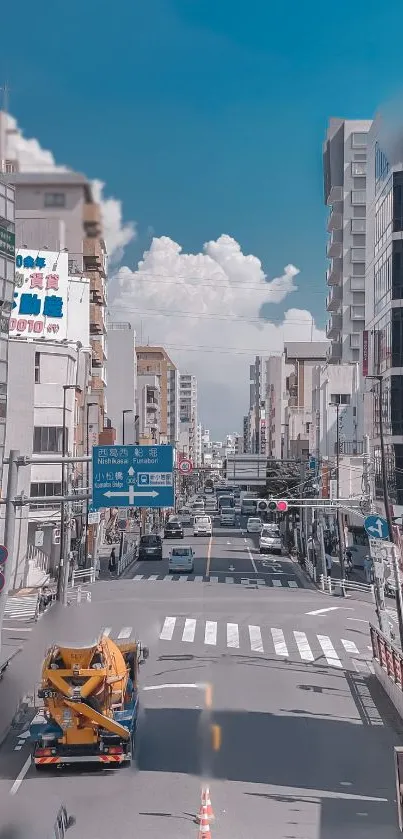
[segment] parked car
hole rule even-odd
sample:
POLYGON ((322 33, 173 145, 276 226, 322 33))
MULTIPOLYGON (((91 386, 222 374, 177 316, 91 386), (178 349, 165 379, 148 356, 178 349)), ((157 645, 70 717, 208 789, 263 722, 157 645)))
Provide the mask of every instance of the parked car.
POLYGON ((176 573, 184 571, 188 573, 193 573, 194 567, 194 552, 190 545, 184 545, 180 547, 172 548, 169 554, 168 569, 169 573, 176 573))
POLYGON ((184 532, 182 524, 177 520, 169 520, 166 524, 164 530, 164 538, 179 538, 184 539, 184 532))
POLYGON ((236 526, 236 520, 235 511, 230 508, 226 508, 221 511, 220 518, 220 526, 236 526))
POLYGON ((247 524, 246 529, 248 533, 260 533, 262 529, 262 522, 260 518, 256 517, 249 517, 247 521, 247 524))
POLYGON ((262 527, 259 544, 259 550, 261 554, 268 553, 275 553, 281 555, 283 546, 282 539, 278 526, 269 524, 262 527))
POLYGON ((162 540, 160 536, 156 534, 146 534, 140 537, 138 551, 138 560, 145 560, 149 559, 162 560, 163 557, 162 540))
POLYGON ((212 521, 210 516, 205 515, 203 516, 195 516, 194 525, 194 536, 204 535, 211 536, 212 534, 212 521))

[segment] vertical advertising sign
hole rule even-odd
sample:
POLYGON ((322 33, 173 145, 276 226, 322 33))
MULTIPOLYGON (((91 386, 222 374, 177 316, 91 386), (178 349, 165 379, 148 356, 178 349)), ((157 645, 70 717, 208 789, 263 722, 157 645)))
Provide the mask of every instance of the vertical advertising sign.
POLYGON ((368 370, 369 348, 369 334, 367 330, 364 330, 362 334, 363 334, 362 355, 362 374, 364 377, 368 376, 368 370))
POLYGON ((63 342, 67 337, 68 266, 68 253, 62 252, 19 250, 16 256, 15 285, 14 298, 10 320, 9 331, 10 336, 34 336, 63 342))

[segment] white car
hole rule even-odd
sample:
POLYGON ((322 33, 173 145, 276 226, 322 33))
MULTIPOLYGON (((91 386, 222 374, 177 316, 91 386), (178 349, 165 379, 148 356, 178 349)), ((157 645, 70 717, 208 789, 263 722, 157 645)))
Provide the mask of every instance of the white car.
POLYGON ((230 508, 225 508, 221 510, 220 517, 220 526, 236 526, 236 520, 235 511, 230 508))
POLYGON ((247 524, 246 529, 248 533, 260 533, 262 529, 262 522, 260 518, 254 517, 249 517, 247 521, 247 524))
POLYGON ((187 508, 181 508, 178 513, 178 517, 182 525, 191 525, 192 521, 191 511, 187 508))
POLYGON ((205 515, 203 516, 195 516, 194 525, 194 536, 204 535, 211 536, 212 534, 212 522, 210 516, 205 515))
POLYGON ((282 539, 279 528, 275 526, 266 525, 262 527, 260 536, 259 547, 260 554, 269 553, 275 553, 281 555, 283 546, 282 539))
POLYGON ((192 547, 188 545, 181 546, 175 547, 169 552, 168 567, 169 573, 175 573, 182 572, 193 573, 194 567, 194 553, 192 547))
POLYGON ((192 507, 191 507, 193 515, 197 514, 201 514, 204 513, 204 502, 202 501, 196 501, 192 503, 192 507))

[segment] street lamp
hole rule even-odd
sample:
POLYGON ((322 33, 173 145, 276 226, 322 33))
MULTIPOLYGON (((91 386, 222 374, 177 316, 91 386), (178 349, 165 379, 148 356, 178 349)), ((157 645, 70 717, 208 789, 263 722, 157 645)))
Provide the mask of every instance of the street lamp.
POLYGON ((125 445, 125 415, 127 414, 134 413, 133 409, 124 409, 122 412, 122 444, 125 445))

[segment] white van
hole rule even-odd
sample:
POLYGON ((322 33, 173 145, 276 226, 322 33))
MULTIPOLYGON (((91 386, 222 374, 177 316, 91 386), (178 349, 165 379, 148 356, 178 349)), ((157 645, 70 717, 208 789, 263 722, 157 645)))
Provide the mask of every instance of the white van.
POLYGON ((194 552, 191 546, 187 545, 175 547, 169 552, 168 569, 169 573, 177 573, 183 571, 189 573, 193 573, 194 567, 194 552))
POLYGON ((204 535, 211 536, 212 534, 212 522, 211 517, 207 515, 202 516, 200 515, 196 515, 194 521, 194 536, 204 535))

